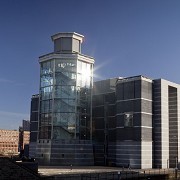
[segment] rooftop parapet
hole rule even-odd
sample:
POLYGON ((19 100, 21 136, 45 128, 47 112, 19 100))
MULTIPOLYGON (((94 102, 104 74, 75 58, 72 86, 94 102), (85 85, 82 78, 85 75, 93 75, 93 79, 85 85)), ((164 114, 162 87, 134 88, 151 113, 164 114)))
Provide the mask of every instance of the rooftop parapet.
POLYGON ((59 52, 66 53, 64 52, 70 53, 74 52, 79 53, 81 53, 81 44, 83 41, 84 36, 80 34, 73 32, 65 32, 67 33, 61 32, 63 33, 58 33, 52 36, 51 37, 51 38, 54 43, 54 52, 59 52))

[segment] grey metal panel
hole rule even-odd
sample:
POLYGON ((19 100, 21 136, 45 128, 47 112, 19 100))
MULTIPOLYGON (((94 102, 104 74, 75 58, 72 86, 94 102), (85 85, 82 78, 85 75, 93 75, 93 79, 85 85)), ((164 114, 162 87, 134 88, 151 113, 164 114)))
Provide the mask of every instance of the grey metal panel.
POLYGON ((56 39, 54 42, 54 52, 57 52, 61 50, 61 40, 60 39, 56 39))
POLYGON ((152 115, 143 113, 141 115, 141 125, 143 126, 152 127, 153 126, 152 123, 152 115))
POLYGON ((149 82, 142 80, 142 83, 141 81, 142 85, 141 89, 142 87, 141 91, 142 89, 141 96, 143 98, 150 99, 151 101, 152 97, 152 84, 153 83, 149 82))
POLYGON ((148 128, 142 127, 141 132, 141 139, 145 141, 151 141, 152 143, 152 128, 148 128))
POLYGON ((72 51, 72 38, 63 38, 65 37, 61 38, 61 51, 72 51))
POLYGON ((168 96, 169 104, 168 102, 169 110, 169 167, 173 168, 176 167, 176 159, 178 156, 178 118, 177 95, 177 88, 170 86, 168 86, 168 96))
POLYGON ((150 101, 142 99, 141 102, 141 111, 144 112, 152 114, 152 101, 150 101))
POLYGON ((162 128, 161 121, 161 88, 161 81, 157 80, 154 80, 153 87, 153 115, 153 124, 154 128, 153 132, 154 146, 153 157, 154 163, 154 167, 158 167, 161 168, 162 166, 162 146, 161 137, 161 133, 160 133, 162 128), (159 111, 154 111, 154 110, 158 110, 159 111))
POLYGON ((76 39, 73 39, 73 45, 72 49, 75 53, 76 52, 80 53, 80 41, 76 39))

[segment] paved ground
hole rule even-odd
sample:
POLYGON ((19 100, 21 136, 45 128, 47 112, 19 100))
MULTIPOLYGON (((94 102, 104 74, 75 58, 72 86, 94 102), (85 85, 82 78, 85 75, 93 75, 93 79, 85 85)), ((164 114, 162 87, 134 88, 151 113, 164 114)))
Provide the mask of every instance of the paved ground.
POLYGON ((91 173, 95 173, 112 172, 117 172, 118 174, 118 171, 122 171, 122 168, 110 167, 93 166, 86 166, 82 167, 81 165, 81 167, 77 166, 75 167, 71 166, 67 167, 66 165, 66 167, 58 166, 50 166, 52 167, 44 166, 40 166, 38 169, 38 173, 42 175, 49 176, 51 176, 61 174, 74 174, 91 173))
POLYGON ((116 167, 111 167, 93 166, 77 166, 73 167, 69 166, 39 166, 38 171, 39 174, 43 176, 52 176, 65 175, 70 174, 68 175, 75 174, 83 174, 100 173, 112 173, 117 174, 115 173, 121 172, 121 174, 133 174, 138 172, 138 173, 142 175, 144 174, 148 175, 153 174, 168 174, 172 171, 173 173, 173 169, 144 169, 146 170, 134 169, 130 170, 125 168, 124 169, 116 167))

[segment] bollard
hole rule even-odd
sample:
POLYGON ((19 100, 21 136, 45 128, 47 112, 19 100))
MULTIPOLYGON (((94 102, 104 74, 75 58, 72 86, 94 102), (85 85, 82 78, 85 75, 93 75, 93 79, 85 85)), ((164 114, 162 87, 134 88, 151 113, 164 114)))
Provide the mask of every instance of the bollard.
POLYGON ((175 179, 177 179, 178 168, 175 168, 175 179))
POLYGON ((121 173, 122 172, 118 171, 118 180, 122 179, 121 178, 121 173))

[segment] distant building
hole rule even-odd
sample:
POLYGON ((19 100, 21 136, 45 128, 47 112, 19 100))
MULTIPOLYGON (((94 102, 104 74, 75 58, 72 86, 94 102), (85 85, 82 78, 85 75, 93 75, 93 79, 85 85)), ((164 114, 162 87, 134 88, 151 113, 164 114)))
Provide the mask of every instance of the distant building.
POLYGON ((22 120, 22 126, 19 127, 19 147, 20 155, 23 156, 24 154, 25 153, 28 158, 29 154, 29 150, 30 134, 30 121, 28 120, 22 120))
POLYGON ((28 120, 22 120, 22 127, 23 131, 30 131, 30 121, 28 120))
POLYGON ((23 128, 21 127, 19 127, 19 151, 24 150, 24 146, 27 145, 29 145, 30 139, 30 131, 23 131, 23 128))
POLYGON ((0 130, 0 154, 3 155, 14 155, 18 154, 18 150, 19 136, 19 131, 15 130, 0 130))

